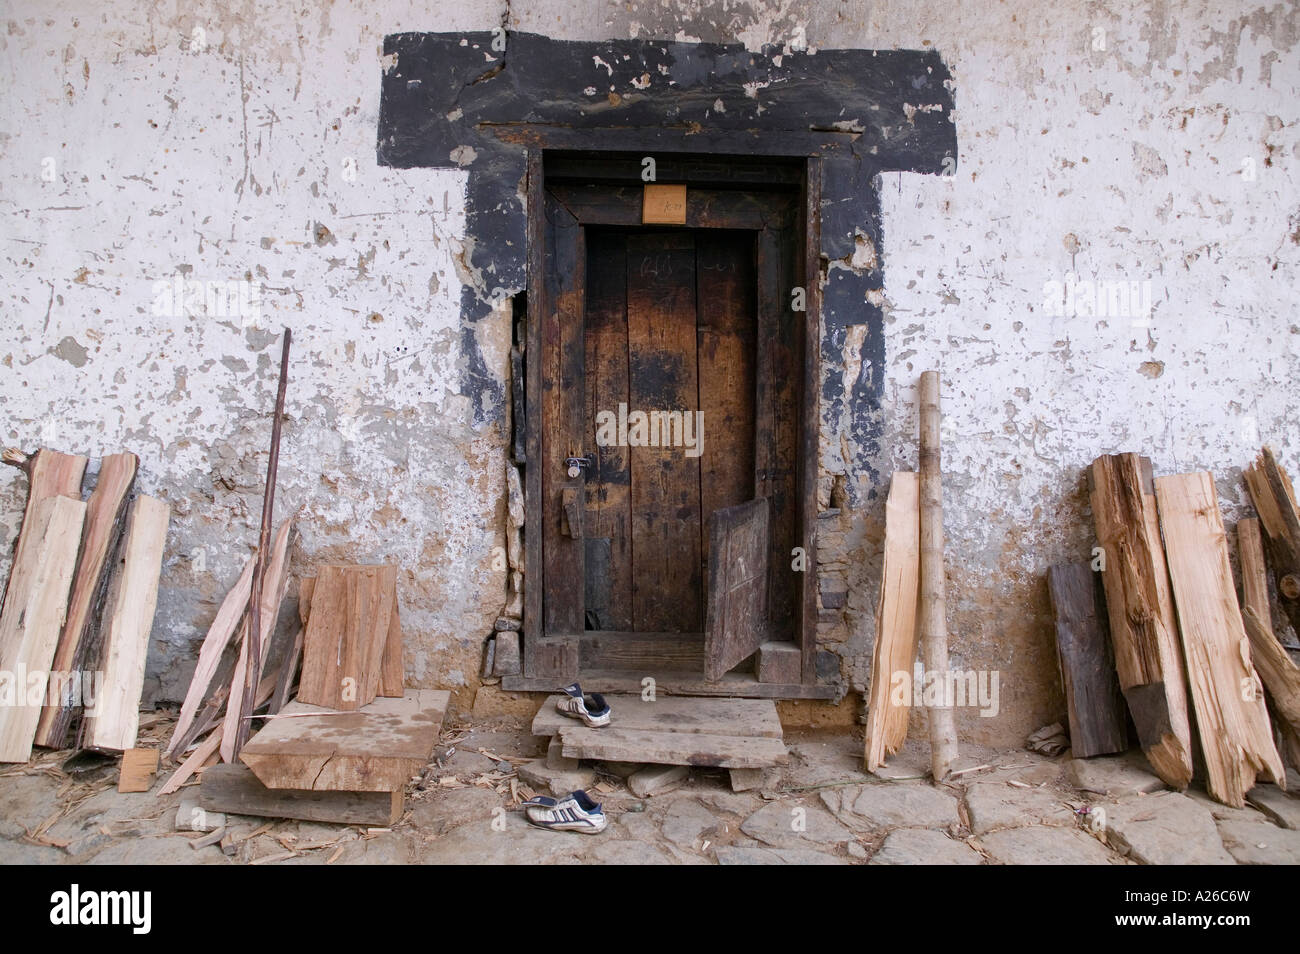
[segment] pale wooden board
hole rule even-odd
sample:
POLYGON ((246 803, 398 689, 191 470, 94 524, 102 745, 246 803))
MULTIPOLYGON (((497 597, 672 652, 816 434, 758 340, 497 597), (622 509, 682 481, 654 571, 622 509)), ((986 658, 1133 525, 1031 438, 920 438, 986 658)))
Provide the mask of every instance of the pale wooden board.
POLYGON ((105 632, 101 663, 104 674, 99 696, 83 721, 81 743, 84 747, 110 751, 122 751, 134 747, 138 731, 139 709, 149 639, 155 614, 161 566, 170 515, 170 506, 158 499, 142 495, 134 501, 128 521, 124 551, 110 586, 110 594, 105 606, 105 632))
POLYGON ((356 712, 339 712, 297 702, 290 703, 243 747, 239 756, 268 788, 352 791, 389 791, 400 788, 426 766, 436 745, 450 697, 449 691, 410 689, 400 700, 380 697, 356 712))
POLYGON ((31 698, 28 677, 18 678, 19 674, 48 674, 65 616, 80 543, 86 505, 79 500, 58 495, 41 500, 24 521, 21 538, 27 541, 13 565, 0 622, 0 669, 11 697, 0 704, 0 762, 24 762, 28 760, 45 696, 43 688, 38 699, 31 698))
POLYGON ((1285 772, 1275 746, 1262 692, 1255 689, 1261 683, 1250 661, 1249 643, 1237 600, 1224 529, 1213 478, 1207 471, 1156 478, 1155 485, 1179 624, 1181 631, 1194 706, 1207 772, 1207 787, 1212 797, 1235 807, 1243 807, 1245 793, 1254 785, 1258 774, 1284 783, 1285 772))
MULTIPOLYGON (((35 523, 35 516, 40 505, 45 501, 56 496, 65 496, 80 500, 85 470, 89 459, 81 455, 72 455, 42 448, 27 458, 26 463, 20 466, 28 475, 28 492, 22 523, 15 547, 12 565, 16 565, 22 560, 28 547, 36 545, 35 534, 25 535, 20 530, 35 523)), ((7 463, 14 463, 6 450, 4 457, 7 463)), ((5 589, 7 601, 8 584, 5 589)))
MULTIPOLYGON (((643 700, 639 695, 611 695, 605 697, 612 714, 611 726, 622 730, 671 732, 743 737, 762 737, 780 740, 784 736, 774 701, 765 699, 713 698, 659 695, 653 702, 643 700)), ((532 734, 542 736, 551 736, 564 729, 582 725, 580 721, 560 713, 555 706, 562 695, 551 695, 544 703, 532 722, 532 734)))
POLYGON ((403 789, 384 792, 273 790, 263 785, 246 766, 235 763, 214 765, 204 771, 200 786, 200 805, 206 811, 345 824, 386 826, 395 823, 402 815, 403 789))
POLYGON ((156 749, 145 749, 133 748, 123 752, 120 768, 118 791, 124 793, 132 793, 147 792, 152 786, 154 776, 158 769, 160 752, 156 749))
POLYGON ((640 731, 623 728, 590 728, 575 724, 559 731, 564 757, 661 764, 739 768, 755 768, 784 764, 788 757, 782 740, 773 738, 729 736, 677 731, 640 731))
POLYGON ((886 506, 886 532, 880 595, 877 613, 877 634, 873 654, 866 736, 866 765, 872 772, 900 748, 906 737, 909 709, 908 705, 894 704, 890 690, 896 675, 902 672, 910 688, 917 647, 917 619, 919 572, 919 475, 909 472, 896 472, 893 476, 886 506))

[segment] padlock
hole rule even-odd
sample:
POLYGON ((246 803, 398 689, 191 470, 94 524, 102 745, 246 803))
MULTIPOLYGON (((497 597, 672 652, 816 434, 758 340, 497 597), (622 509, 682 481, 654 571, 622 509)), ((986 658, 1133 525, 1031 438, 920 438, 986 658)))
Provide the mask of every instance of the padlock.
POLYGON ((582 468, 575 464, 570 464, 567 470, 567 475, 569 479, 574 479, 580 476, 582 468))

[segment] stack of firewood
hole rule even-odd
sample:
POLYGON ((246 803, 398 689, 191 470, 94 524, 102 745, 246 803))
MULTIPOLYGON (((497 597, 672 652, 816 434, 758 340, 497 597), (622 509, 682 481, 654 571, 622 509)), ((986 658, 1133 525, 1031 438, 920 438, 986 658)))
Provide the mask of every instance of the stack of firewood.
POLYGON ((1158 776, 1173 788, 1185 789, 1193 777, 1193 723, 1198 730, 1209 795, 1239 808, 1259 777, 1286 785, 1282 752, 1300 768, 1300 673, 1273 631, 1263 543, 1267 540, 1282 605, 1294 622, 1300 622, 1300 517, 1290 482, 1267 447, 1244 476, 1260 518, 1241 519, 1236 527, 1243 587, 1239 602, 1231 566, 1228 541, 1213 478, 1208 472, 1153 477, 1150 461, 1134 452, 1100 457, 1090 466, 1090 492, 1098 544, 1089 563, 1052 567, 1049 581, 1074 757, 1122 752, 1128 745, 1125 703, 1145 755, 1158 776))
POLYGON ((138 712, 170 513, 167 503, 149 496, 131 494, 139 461, 133 453, 120 453, 103 457, 93 491, 82 500, 88 457, 43 449, 29 455, 13 449, 4 451, 3 461, 21 469, 28 477, 28 497, 0 612, 0 697, 0 738, 0 762, 26 762, 34 745, 60 750, 73 740, 80 747, 113 753, 131 750, 135 744, 139 725, 138 712))

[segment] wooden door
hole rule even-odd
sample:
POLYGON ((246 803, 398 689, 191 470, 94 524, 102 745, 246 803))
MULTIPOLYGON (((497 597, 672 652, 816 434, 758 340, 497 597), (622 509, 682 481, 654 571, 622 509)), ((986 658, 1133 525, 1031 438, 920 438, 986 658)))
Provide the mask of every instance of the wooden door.
MULTIPOLYGON (((642 183, 590 182, 585 171, 529 155, 529 283, 526 356, 526 574, 522 676, 508 680, 515 689, 547 690, 581 675, 609 687, 652 672, 677 685, 703 686, 710 565, 710 515, 756 499, 767 499, 768 533, 765 640, 801 646, 803 681, 811 684, 816 611, 815 574, 800 555, 814 553, 817 395, 816 160, 808 161, 804 196, 778 176, 770 188, 701 186, 688 188, 685 226, 649 228, 641 223, 642 183), (700 452, 687 457, 683 447, 597 441, 598 411, 618 413, 622 404, 626 417, 637 411, 677 415, 676 426, 697 412, 704 417, 700 452)), ((714 184, 727 176, 711 165, 699 173, 714 184)))
POLYGON ((704 626, 707 526, 712 513, 754 497, 755 371, 755 239, 748 231, 593 231, 588 240, 585 370, 587 453, 594 459, 586 483, 584 603, 587 629, 623 632, 701 634, 704 626))

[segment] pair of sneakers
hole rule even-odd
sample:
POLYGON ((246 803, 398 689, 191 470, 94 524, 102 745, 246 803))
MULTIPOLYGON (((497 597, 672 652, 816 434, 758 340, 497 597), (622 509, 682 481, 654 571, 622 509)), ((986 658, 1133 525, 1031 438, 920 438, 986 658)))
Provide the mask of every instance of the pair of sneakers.
MULTIPOLYGON (((607 818, 600 803, 595 802, 584 790, 576 790, 559 799, 543 796, 536 796, 523 803, 527 818, 534 826, 548 829, 596 834, 604 830, 607 825, 607 818)), ((588 727, 603 727, 610 724, 611 709, 603 696, 597 693, 584 694, 579 684, 575 682, 562 689, 557 704, 558 711, 567 716, 580 720, 588 727)))

